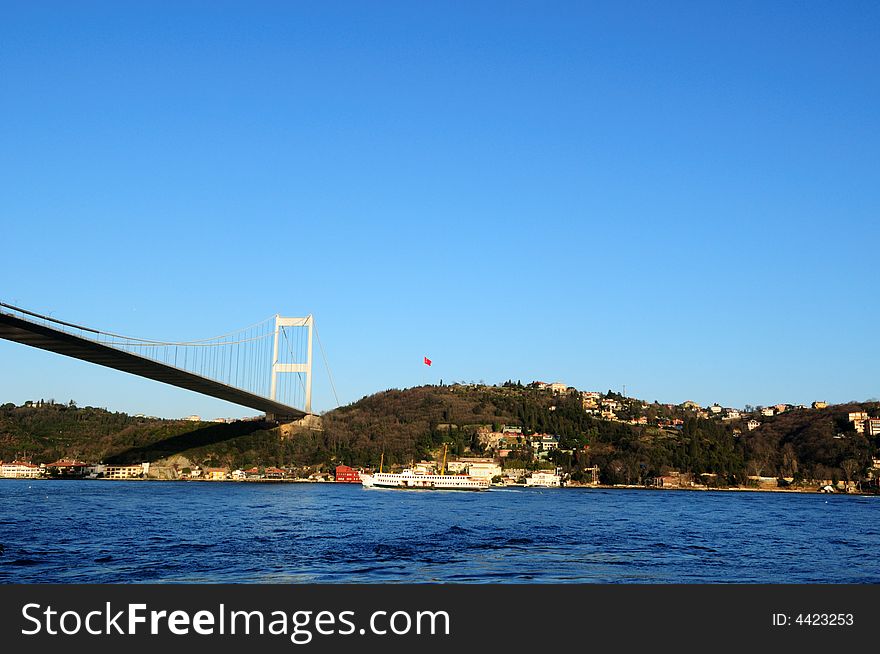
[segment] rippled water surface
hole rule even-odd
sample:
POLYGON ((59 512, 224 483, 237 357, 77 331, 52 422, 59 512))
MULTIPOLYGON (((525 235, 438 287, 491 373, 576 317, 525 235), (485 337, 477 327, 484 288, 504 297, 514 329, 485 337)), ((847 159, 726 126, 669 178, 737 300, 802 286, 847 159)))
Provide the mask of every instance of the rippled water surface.
POLYGON ((17 582, 599 582, 648 583, 667 582, 820 582, 880 583, 880 497, 830 496, 803 494, 562 489, 497 489, 482 493, 370 490, 347 484, 164 483, 141 482, 0 480, 0 582, 17 582))

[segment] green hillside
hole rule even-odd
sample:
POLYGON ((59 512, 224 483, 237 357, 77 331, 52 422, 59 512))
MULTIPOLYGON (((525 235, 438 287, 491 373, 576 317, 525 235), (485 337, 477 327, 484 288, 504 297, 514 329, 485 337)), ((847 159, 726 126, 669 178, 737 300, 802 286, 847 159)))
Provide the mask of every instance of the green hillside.
POLYGON ((873 416, 880 416, 880 403, 856 403, 819 409, 793 408, 771 418, 754 411, 732 419, 710 418, 693 409, 626 398, 609 391, 601 399, 616 402, 615 419, 604 419, 585 410, 581 395, 573 390, 558 394, 509 382, 500 386, 469 385, 429 386, 381 392, 323 415, 322 428, 279 427, 255 420, 223 424, 137 418, 90 407, 41 403, 26 407, 0 406, 0 459, 27 458, 39 463, 66 457, 90 461, 121 462, 155 461, 181 454, 194 463, 240 467, 256 465, 331 467, 339 463, 360 466, 376 466, 383 452, 388 466, 436 456, 444 442, 452 455, 498 456, 497 448, 488 448, 481 434, 500 431, 506 426, 519 427, 524 436, 506 445, 507 461, 533 468, 539 464, 527 441, 530 434, 543 433, 559 436, 559 447, 540 464, 560 466, 576 480, 585 477, 584 469, 596 465, 604 484, 646 484, 672 471, 691 473, 704 483, 717 486, 748 485, 750 476, 816 480, 849 480, 873 483, 872 458, 877 454, 878 440, 856 432, 846 415, 852 411, 864 411, 873 416), (750 432, 745 423, 757 419, 762 423, 750 432))

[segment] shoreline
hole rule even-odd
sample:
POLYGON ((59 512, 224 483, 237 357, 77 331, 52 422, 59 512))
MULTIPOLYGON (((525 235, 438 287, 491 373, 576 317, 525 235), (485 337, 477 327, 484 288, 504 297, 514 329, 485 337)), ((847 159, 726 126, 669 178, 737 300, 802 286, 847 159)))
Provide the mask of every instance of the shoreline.
MULTIPOLYGON (((823 493, 819 489, 811 490, 804 488, 760 488, 738 487, 715 488, 703 487, 669 487, 665 488, 636 485, 624 485, 578 484, 555 487, 532 487, 516 485, 511 487, 499 486, 491 486, 488 490, 509 488, 551 490, 628 490, 666 492, 672 491, 697 492, 731 492, 801 494, 816 494, 863 497, 880 496, 879 492, 868 492, 864 491, 823 493)), ((176 479, 148 478, 115 479, 99 478, 0 478, 1 481, 36 482, 54 481, 75 482, 141 482, 237 484, 301 484, 318 485, 361 486, 355 482, 318 481, 302 479, 262 479, 240 480, 176 479)))

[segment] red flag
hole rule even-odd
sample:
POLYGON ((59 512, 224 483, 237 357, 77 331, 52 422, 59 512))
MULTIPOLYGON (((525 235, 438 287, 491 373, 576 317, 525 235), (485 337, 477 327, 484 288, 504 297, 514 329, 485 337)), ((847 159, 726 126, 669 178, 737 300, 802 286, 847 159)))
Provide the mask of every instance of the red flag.
POLYGON ((429 358, 425 357, 424 358, 424 364, 428 366, 432 366, 432 362, 429 358))

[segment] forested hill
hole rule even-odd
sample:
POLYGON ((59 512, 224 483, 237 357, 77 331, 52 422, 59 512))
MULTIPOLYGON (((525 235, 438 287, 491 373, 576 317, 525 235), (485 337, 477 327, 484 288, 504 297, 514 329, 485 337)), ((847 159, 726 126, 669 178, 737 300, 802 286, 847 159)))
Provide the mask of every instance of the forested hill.
POLYGON ((26 458, 43 463, 66 457, 90 461, 153 461, 181 454, 197 464, 230 466, 331 467, 338 463, 360 466, 376 466, 382 453, 389 465, 434 457, 446 442, 452 455, 506 456, 506 460, 523 466, 558 465, 578 480, 588 467, 597 466, 605 483, 642 484, 675 470, 720 486, 746 483, 749 476, 819 479, 869 479, 878 439, 856 432, 848 413, 858 411, 880 417, 880 404, 874 402, 839 405, 821 409, 790 408, 775 416, 730 411, 714 413, 694 407, 650 403, 608 392, 589 402, 575 390, 558 393, 509 383, 499 386, 468 385, 428 386, 381 392, 323 415, 323 430, 279 429, 258 421, 219 424, 139 418, 88 407, 42 403, 26 407, 0 406, 0 459, 26 458), (543 459, 535 450, 530 437, 537 433, 558 436, 558 448, 543 459), (522 435, 509 436, 502 448, 490 437, 506 430, 522 435))
MULTIPOLYGON (((681 406, 646 402, 607 391, 600 399, 617 403, 614 419, 602 419, 599 411, 587 413, 581 394, 575 391, 559 394, 509 383, 502 386, 463 385, 422 387, 378 393, 327 415, 322 442, 325 458, 333 456, 356 463, 375 463, 380 450, 385 452, 386 460, 401 462, 434 454, 442 442, 450 443, 455 454, 490 455, 499 453, 481 445, 480 430, 502 431, 505 426, 521 427, 523 434, 545 433, 559 436, 559 451, 549 458, 576 477, 588 466, 599 466, 603 482, 641 484, 671 471, 716 475, 711 483, 722 485, 745 484, 749 476, 785 477, 797 479, 867 479, 879 442, 855 431, 848 412, 861 411, 880 417, 880 403, 872 402, 832 406, 822 409, 792 408, 768 418, 756 410, 728 420, 723 414, 703 418, 707 411, 681 406)), ((517 442, 509 455, 519 461, 529 457, 517 452, 517 442)))

